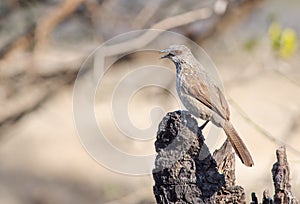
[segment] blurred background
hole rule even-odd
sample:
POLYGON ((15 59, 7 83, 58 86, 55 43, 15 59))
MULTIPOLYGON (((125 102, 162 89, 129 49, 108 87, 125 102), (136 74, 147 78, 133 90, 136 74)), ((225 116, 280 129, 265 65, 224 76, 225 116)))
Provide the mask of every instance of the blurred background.
MULTIPOLYGON (((73 121, 72 104, 73 85, 80 67, 89 54, 98 46, 117 35, 138 29, 157 28, 164 29, 179 33, 198 43, 209 55, 218 68, 231 108, 233 122, 252 153, 255 163, 254 168, 246 168, 237 160, 237 183, 245 188, 248 201, 252 192, 256 192, 261 199, 263 190, 267 189, 273 194, 271 171, 272 165, 276 161, 275 150, 282 144, 286 144, 291 173, 292 192, 300 199, 300 64, 297 40, 300 32, 299 13, 300 2, 296 0, 286 2, 278 0, 189 0, 185 1, 163 0, 144 1, 140 0, 1 0, 0 5, 0 204, 106 203, 144 204, 155 202, 152 190, 153 183, 151 175, 139 176, 131 176, 117 173, 103 167, 90 157, 81 144, 73 121)), ((139 53, 122 58, 109 71, 100 87, 105 90, 97 94, 95 106, 97 118, 103 126, 111 143, 127 153, 153 154, 155 136, 142 145, 137 142, 128 142, 120 136, 109 112, 111 94, 119 80, 139 65, 158 60, 159 53, 139 53)), ((156 88, 146 88, 134 96, 128 107, 132 123, 139 128, 148 127, 151 122, 149 111, 153 105, 163 107, 165 112, 179 109, 178 103, 164 90, 156 88)), ((165 61, 156 63, 168 67, 174 72, 173 65, 165 61)), ((170 79, 170 87, 175 87, 174 79, 170 79)), ((223 138, 217 141, 220 146, 225 138, 223 133, 223 138)))

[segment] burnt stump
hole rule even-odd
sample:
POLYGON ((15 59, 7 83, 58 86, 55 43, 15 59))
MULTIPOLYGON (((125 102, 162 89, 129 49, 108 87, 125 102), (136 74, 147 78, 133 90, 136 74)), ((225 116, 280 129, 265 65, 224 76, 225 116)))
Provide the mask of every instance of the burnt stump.
POLYGON ((201 129, 198 125, 197 121, 186 111, 176 111, 168 113, 160 122, 155 143, 155 147, 157 154, 153 171, 153 176, 155 183, 153 190, 157 203, 163 204, 196 203, 245 203, 245 194, 243 188, 235 185, 234 155, 230 144, 227 140, 222 147, 214 153, 214 156, 211 155, 208 148, 205 144, 201 129))

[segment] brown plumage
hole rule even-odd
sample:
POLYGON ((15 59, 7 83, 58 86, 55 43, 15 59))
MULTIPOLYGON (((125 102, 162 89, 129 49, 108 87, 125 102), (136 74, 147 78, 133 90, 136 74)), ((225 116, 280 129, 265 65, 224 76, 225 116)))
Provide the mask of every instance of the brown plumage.
POLYGON ((250 154, 247 148, 230 121, 230 113, 228 104, 226 99, 220 88, 216 84, 212 78, 208 74, 203 67, 200 62, 197 61, 189 49, 183 45, 172 45, 167 49, 160 51, 167 54, 161 58, 168 58, 173 61, 176 66, 176 88, 179 96, 184 106, 195 116, 204 120, 208 120, 217 126, 223 128, 235 151, 243 163, 247 166, 253 166, 254 163, 250 154))

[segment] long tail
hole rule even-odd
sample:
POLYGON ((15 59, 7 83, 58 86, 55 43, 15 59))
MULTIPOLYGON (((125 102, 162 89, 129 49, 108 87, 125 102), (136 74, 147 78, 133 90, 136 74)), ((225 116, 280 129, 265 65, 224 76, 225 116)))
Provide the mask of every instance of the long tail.
POLYGON ((224 126, 223 128, 226 134, 234 149, 237 154, 241 160, 246 166, 250 167, 254 165, 254 163, 250 154, 246 146, 242 140, 239 136, 237 132, 234 128, 232 124, 228 121, 226 121, 224 126))

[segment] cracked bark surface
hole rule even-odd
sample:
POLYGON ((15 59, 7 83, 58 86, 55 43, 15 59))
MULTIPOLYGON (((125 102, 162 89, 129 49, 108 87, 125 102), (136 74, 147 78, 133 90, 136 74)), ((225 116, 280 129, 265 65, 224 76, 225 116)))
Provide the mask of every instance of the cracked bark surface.
MULTIPOLYGON (((153 171, 153 176, 155 183, 153 190, 157 203, 161 204, 198 203, 217 203, 221 204, 234 203, 246 203, 244 188, 235 184, 235 157, 230 143, 227 139, 220 149, 215 151, 212 156, 208 148, 205 143, 202 131, 197 122, 187 111, 176 111, 168 113, 162 120, 159 125, 155 146, 157 154, 153 171)), ((274 197, 271 197, 268 190, 263 191, 262 204, 298 204, 298 202, 292 194, 290 180, 290 170, 287 158, 285 146, 276 150, 277 162, 275 162, 272 169, 272 173, 275 191, 274 197)), ((259 200, 254 192, 251 195, 251 204, 258 204, 259 200)))
POLYGON ((215 152, 213 156, 210 153, 208 148, 204 142, 204 138, 196 120, 186 111, 176 111, 167 114, 160 123, 155 144, 157 155, 155 162, 155 167, 153 171, 153 176, 155 183, 153 190, 157 203, 235 203, 245 203, 245 193, 242 187, 235 185, 235 171, 234 166, 235 162, 234 157, 230 143, 227 140, 220 149, 215 152))
POLYGON ((284 147, 280 147, 280 148, 276 150, 277 162, 273 165, 272 172, 275 191, 274 199, 274 203, 277 204, 298 204, 298 202, 294 196, 293 195, 291 190, 290 177, 290 170, 289 165, 287 161, 286 148, 284 147))

